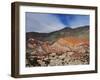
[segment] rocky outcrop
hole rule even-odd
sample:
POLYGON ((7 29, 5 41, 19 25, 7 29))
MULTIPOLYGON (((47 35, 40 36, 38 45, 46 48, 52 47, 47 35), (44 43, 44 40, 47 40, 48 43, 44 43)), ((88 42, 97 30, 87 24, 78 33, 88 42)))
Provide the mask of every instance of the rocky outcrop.
POLYGON ((49 41, 43 42, 38 40, 32 39, 32 38, 28 40, 27 44, 26 55, 26 60, 27 64, 25 65, 30 66, 55 66, 70 65, 86 64, 89 64, 89 44, 88 40, 84 39, 81 39, 73 37, 74 38, 70 37, 72 38, 68 37, 70 38, 61 38, 54 42, 55 43, 50 43, 49 41), (30 44, 31 46, 28 45, 30 44))

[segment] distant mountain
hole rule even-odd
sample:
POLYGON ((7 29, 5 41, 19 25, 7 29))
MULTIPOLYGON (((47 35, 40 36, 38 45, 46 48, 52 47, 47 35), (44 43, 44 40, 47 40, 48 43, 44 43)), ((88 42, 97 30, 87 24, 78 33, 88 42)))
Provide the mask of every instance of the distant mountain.
POLYGON ((63 29, 49 33, 45 33, 31 32, 27 32, 26 35, 26 40, 30 39, 28 38, 33 38, 37 40, 44 41, 49 41, 53 42, 59 39, 60 38, 66 37, 70 37, 73 36, 71 37, 85 38, 89 39, 89 26, 81 26, 83 27, 74 28, 74 29, 67 27, 63 29))

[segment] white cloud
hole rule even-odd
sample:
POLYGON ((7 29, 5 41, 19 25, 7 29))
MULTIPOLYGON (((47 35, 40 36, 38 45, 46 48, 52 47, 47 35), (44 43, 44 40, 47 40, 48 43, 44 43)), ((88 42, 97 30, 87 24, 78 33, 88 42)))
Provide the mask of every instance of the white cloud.
POLYGON ((34 32, 47 33, 54 31, 59 30, 65 27, 66 26, 62 23, 60 22, 62 21, 58 20, 60 19, 55 16, 50 14, 46 14, 32 13, 26 13, 26 32, 34 32))

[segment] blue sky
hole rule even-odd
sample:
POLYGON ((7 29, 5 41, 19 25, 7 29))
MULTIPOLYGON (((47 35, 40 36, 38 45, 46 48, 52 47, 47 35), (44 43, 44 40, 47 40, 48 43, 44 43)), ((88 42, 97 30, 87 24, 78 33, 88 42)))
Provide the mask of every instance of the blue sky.
POLYGON ((26 16, 25 14, 26 18, 26 32, 36 32, 43 33, 47 33, 55 31, 62 29, 66 27, 76 28, 82 26, 89 25, 89 20, 90 22, 89 17, 89 15, 82 15, 68 14, 50 14, 40 13, 36 13, 26 12, 26 16))

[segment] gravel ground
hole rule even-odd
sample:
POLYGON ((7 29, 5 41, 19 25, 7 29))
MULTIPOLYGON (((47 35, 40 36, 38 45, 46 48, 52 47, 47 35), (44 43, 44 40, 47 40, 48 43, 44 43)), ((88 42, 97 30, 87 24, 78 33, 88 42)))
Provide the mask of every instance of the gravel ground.
POLYGON ((47 55, 45 55, 37 56, 33 54, 34 52, 29 53, 31 54, 27 53, 26 61, 26 65, 27 67, 38 66, 57 66, 72 65, 78 65, 89 64, 89 52, 83 53, 69 52, 63 53, 59 55, 56 53, 50 53, 47 55))

